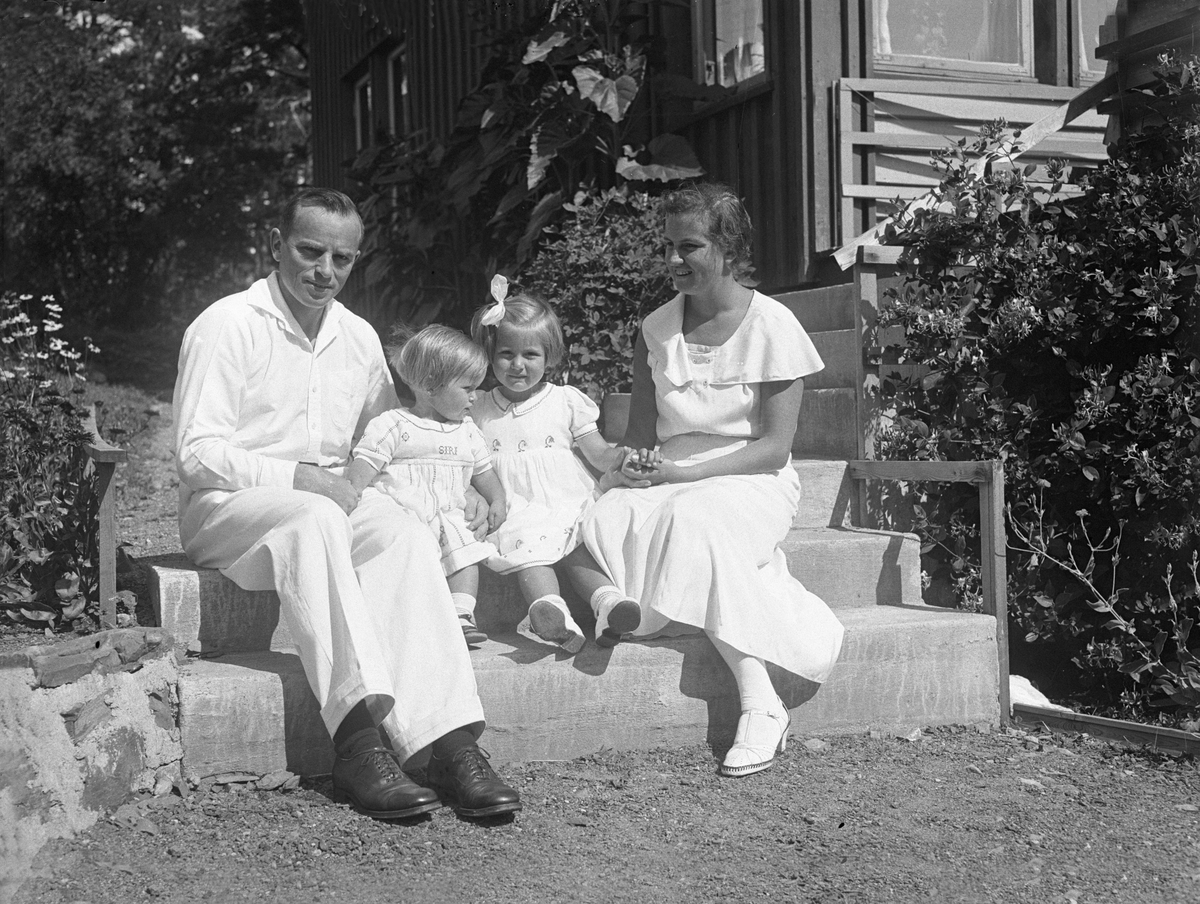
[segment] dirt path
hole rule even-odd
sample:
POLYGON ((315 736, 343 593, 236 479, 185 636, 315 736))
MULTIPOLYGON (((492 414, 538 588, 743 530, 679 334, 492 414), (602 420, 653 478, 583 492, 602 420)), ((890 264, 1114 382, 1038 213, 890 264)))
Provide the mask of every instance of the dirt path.
MULTIPOLYGON (((853 736, 793 743, 774 770, 739 781, 716 776, 716 752, 704 746, 505 767, 502 772, 522 793, 525 809, 514 818, 487 826, 457 819, 449 809, 409 823, 376 823, 328 800, 323 779, 286 791, 240 790, 238 785, 209 787, 145 802, 69 840, 49 844, 36 859, 40 876, 24 883, 15 900, 21 904, 235 901, 472 902, 631 901, 675 904, 716 901, 1083 902, 1180 902, 1200 900, 1200 765, 1191 757, 1173 758, 1116 746, 1083 736, 940 729, 905 738, 853 736)), ((134 558, 175 548, 175 481, 170 458, 169 408, 146 397, 146 427, 129 437, 131 460, 122 477, 120 534, 134 558)))
POLYGON ((601 755, 566 763, 534 763, 503 770, 522 793, 525 809, 513 819, 488 826, 465 822, 446 809, 408 824, 375 822, 328 801, 322 780, 289 792, 207 789, 147 811, 141 830, 104 822, 73 841, 51 844, 38 860, 47 876, 25 883, 17 902, 259 901, 454 902, 654 901, 660 904, 723 901, 1135 902, 1180 902, 1200 900, 1200 773, 1195 762, 1123 750, 1093 739, 945 729, 910 740, 858 736, 792 745, 774 770, 741 781, 718 778, 712 751, 702 747, 601 755))

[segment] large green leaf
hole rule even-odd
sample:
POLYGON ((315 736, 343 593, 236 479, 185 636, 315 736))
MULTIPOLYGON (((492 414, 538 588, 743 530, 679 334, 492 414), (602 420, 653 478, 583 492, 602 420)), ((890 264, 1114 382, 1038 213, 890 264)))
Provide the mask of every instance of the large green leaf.
POLYGON ((630 148, 626 148, 627 153, 615 163, 617 174, 630 181, 670 181, 695 178, 703 175, 705 171, 687 140, 678 135, 668 134, 651 139, 646 149, 651 157, 650 163, 638 163, 630 148))
POLYGON ((615 122, 620 122, 635 98, 640 87, 639 82, 630 75, 623 75, 614 80, 603 75, 591 66, 577 66, 572 70, 580 95, 591 102, 602 112, 615 122))

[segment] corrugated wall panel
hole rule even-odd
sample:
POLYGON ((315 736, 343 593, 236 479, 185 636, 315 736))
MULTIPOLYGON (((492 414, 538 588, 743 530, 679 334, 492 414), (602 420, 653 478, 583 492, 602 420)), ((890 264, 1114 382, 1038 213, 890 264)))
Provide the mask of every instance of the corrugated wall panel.
MULTIPOLYGON (((812 236, 813 212, 817 205, 828 205, 828 198, 806 190, 815 182, 825 183, 829 173, 813 173, 813 142, 828 142, 828 137, 813 135, 813 99, 810 95, 807 3, 778 0, 765 4, 771 80, 769 89, 699 120, 680 130, 692 143, 702 164, 712 178, 731 183, 744 198, 755 224, 755 275, 764 289, 785 289, 813 282, 817 265, 812 236)), ((840 41, 826 42, 823 51, 836 53, 840 41)))
MULTIPOLYGON (((373 50, 383 43, 408 39, 407 65, 414 130, 424 130, 433 138, 444 138, 452 130, 459 101, 474 87, 486 57, 478 32, 464 0, 304 0, 309 44, 314 128, 311 142, 316 183, 346 189, 345 166, 354 154, 352 76, 373 50)), ((496 0, 488 5, 493 25, 505 29, 541 11, 548 0, 496 0)), ((376 95, 382 100, 386 95, 380 84, 376 95)))

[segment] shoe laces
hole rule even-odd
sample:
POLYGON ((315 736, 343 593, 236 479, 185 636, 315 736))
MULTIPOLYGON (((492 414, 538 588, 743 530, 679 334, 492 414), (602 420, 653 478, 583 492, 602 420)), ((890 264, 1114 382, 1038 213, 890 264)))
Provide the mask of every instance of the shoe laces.
POLYGON ((496 776, 488 761, 491 756, 484 750, 476 745, 465 747, 451 757, 451 761, 459 764, 471 772, 471 779, 491 779, 496 776))
POLYGON ((357 759, 362 761, 363 765, 371 765, 384 777, 389 780, 396 780, 402 776, 402 771, 399 766, 398 755, 393 751, 380 747, 375 747, 355 753, 344 759, 357 759))

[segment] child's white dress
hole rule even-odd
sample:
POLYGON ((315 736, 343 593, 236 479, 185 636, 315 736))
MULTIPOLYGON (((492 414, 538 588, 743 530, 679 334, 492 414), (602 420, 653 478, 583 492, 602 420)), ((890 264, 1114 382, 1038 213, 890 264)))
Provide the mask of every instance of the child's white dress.
MULTIPOLYGON (((780 544, 790 529, 801 497, 798 476, 790 463, 775 473, 729 475, 640 489, 621 488, 608 491, 587 511, 580 528, 584 543, 614 584, 641 604, 643 615, 637 636, 682 633, 699 628, 744 653, 769 661, 812 681, 824 682, 839 655, 844 630, 828 606, 790 574, 780 544)), ((663 457, 684 466, 738 450, 762 433, 761 386, 767 382, 788 382, 822 369, 823 363, 809 338, 790 310, 775 300, 756 291, 741 325, 721 347, 691 345, 683 339, 683 295, 649 314, 642 325, 657 401, 657 435, 663 457)))
POLYGON ((465 515, 465 491, 472 477, 493 468, 482 434, 469 417, 458 423, 445 423, 417 416, 408 410, 397 408, 385 412, 370 421, 352 455, 366 460, 380 471, 369 488, 384 493, 425 522, 438 540, 441 549, 444 574, 451 575, 469 565, 485 560, 497 551, 490 543, 477 540, 467 526, 465 515))
POLYGON ((596 481, 573 450, 577 439, 597 431, 598 406, 578 389, 544 382, 528 400, 513 404, 496 388, 476 401, 471 414, 485 438, 496 471, 507 494, 508 516, 504 524, 487 538, 499 549, 485 564, 495 572, 506 574, 536 565, 553 565, 579 544, 577 521, 596 496, 596 481))

